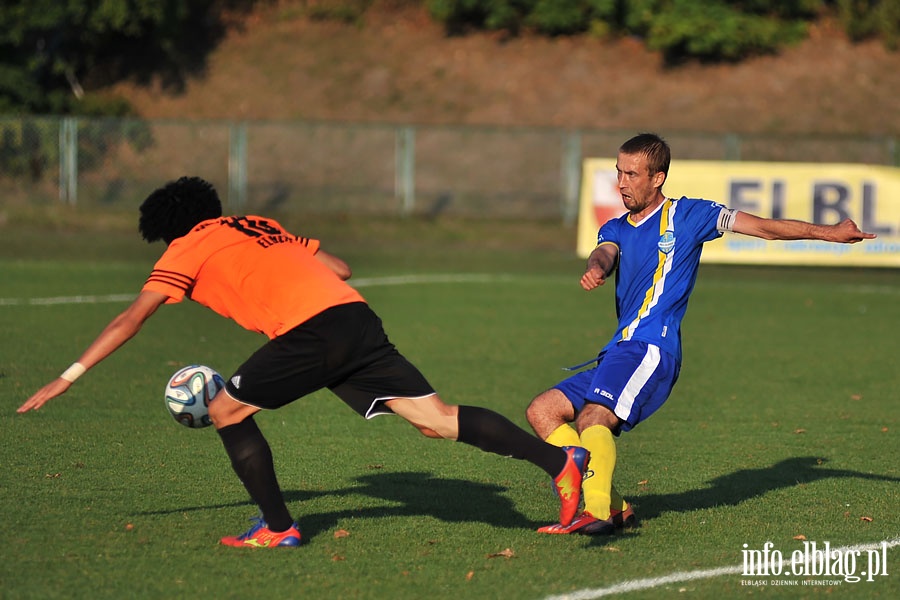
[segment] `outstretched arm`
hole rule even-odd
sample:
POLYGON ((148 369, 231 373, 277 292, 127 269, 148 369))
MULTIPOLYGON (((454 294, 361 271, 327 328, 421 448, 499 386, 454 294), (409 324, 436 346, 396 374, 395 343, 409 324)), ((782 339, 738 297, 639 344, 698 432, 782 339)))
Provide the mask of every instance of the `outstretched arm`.
POLYGON ((846 219, 835 225, 820 225, 798 220, 761 218, 745 212, 737 211, 733 227, 733 232, 749 235, 768 240, 818 240, 842 243, 856 243, 866 239, 876 238, 876 234, 862 232, 851 219, 846 219))
POLYGON ((603 243, 596 247, 589 256, 586 270, 582 277, 580 282, 583 289, 589 291, 604 284, 606 279, 616 266, 616 262, 618 258, 618 247, 611 243, 603 243))
POLYGON ((22 413, 32 410, 37 410, 50 400, 66 392, 77 377, 104 359, 130 339, 140 330, 145 320, 155 312, 158 307, 166 301, 166 295, 150 291, 143 291, 126 310, 113 319, 85 351, 76 363, 60 376, 40 389, 18 408, 17 412, 22 413))
POLYGON ((324 251, 320 247, 314 256, 338 275, 343 280, 350 279, 352 272, 348 264, 341 259, 324 251))

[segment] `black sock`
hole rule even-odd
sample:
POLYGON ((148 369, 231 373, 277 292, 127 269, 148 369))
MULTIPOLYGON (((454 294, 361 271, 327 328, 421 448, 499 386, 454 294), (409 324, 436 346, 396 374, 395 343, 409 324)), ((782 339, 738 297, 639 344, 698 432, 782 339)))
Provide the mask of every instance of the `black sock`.
POLYGON ((271 449, 252 417, 239 423, 225 427, 217 431, 230 458, 234 470, 253 500, 259 507, 270 530, 277 532, 285 531, 293 525, 293 520, 284 502, 276 477, 271 449))
POLYGON ((552 477, 556 477, 562 470, 566 461, 566 453, 559 448, 543 441, 527 432, 496 412, 476 406, 460 406, 458 417, 458 441, 477 447, 481 450, 528 461, 544 470, 552 477))

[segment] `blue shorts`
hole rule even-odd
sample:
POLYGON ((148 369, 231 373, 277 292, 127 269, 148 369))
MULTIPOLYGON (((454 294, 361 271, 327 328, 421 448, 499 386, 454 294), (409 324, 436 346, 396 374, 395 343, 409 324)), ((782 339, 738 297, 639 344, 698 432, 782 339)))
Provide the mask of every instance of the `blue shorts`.
POLYGON ((620 431, 628 431, 659 409, 671 393, 680 373, 680 364, 674 357, 655 346, 642 341, 622 341, 602 354, 596 367, 576 373, 553 387, 560 390, 572 404, 577 414, 588 403, 599 404, 611 409, 622 422, 620 431))

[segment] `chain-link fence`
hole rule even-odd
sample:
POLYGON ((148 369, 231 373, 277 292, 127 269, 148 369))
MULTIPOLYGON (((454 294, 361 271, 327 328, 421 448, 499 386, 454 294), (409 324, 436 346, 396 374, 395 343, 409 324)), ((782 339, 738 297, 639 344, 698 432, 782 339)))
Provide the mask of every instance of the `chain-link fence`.
MULTIPOLYGON (((614 156, 617 148, 633 131, 367 124, 320 122, 100 119, 40 117, 0 118, 0 205, 61 203, 109 211, 132 211, 156 186, 183 175, 198 175, 216 184, 228 212, 265 213, 349 213, 390 215, 452 215, 470 218, 560 218, 570 223, 576 216, 582 158, 614 156)), ((895 137, 724 135, 662 132, 672 147, 675 159, 836 162, 900 165, 900 154, 895 137)))

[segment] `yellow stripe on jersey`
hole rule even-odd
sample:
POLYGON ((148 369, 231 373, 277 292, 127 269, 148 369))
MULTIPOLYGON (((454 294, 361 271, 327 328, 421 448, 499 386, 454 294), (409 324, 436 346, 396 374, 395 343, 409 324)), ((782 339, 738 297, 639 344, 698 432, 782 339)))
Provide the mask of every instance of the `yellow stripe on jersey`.
POLYGON ((596 245, 595 249, 605 245, 612 245, 617 249, 619 248, 618 244, 614 242, 610 241, 603 241, 596 245))
MULTIPOLYGON (((658 263, 653 277, 652 284, 647 290, 642 305, 635 318, 622 332, 622 340, 629 340, 640 323, 641 319, 647 315, 649 311, 657 302, 664 289, 665 275, 671 267, 674 251, 667 254, 658 249, 658 263)), ((666 199, 661 208, 659 234, 660 238, 669 230, 674 229, 670 226, 671 220, 674 216, 672 199, 666 199)))

